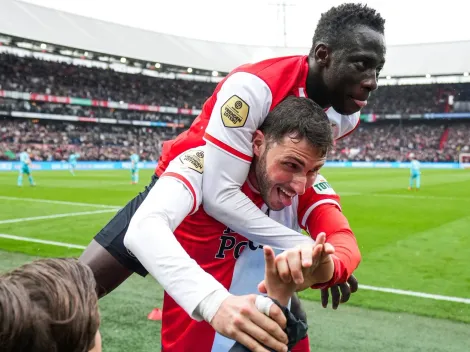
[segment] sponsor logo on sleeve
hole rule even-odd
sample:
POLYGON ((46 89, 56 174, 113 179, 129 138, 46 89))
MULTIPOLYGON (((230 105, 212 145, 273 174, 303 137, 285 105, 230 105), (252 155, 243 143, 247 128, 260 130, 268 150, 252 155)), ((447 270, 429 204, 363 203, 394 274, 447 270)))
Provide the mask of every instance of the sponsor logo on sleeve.
POLYGON ((191 169, 201 174, 203 173, 204 163, 204 151, 199 149, 191 149, 186 152, 182 155, 179 158, 182 164, 191 169))
POLYGON ((249 112, 249 108, 248 104, 239 97, 237 95, 233 95, 222 105, 221 110, 221 115, 222 121, 225 127, 232 128, 236 128, 243 127, 247 120, 249 112))
POLYGON ((318 176, 313 186, 314 191, 318 194, 331 195, 335 195, 336 193, 324 177, 320 176, 318 176))

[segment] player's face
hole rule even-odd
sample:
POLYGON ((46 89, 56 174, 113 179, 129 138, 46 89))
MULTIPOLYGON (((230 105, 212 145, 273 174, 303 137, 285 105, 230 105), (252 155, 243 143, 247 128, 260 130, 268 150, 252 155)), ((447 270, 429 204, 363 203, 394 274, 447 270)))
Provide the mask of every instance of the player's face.
POLYGON ((351 32, 347 48, 334 50, 329 53, 329 65, 326 66, 324 72, 324 81, 329 93, 331 106, 339 113, 349 115, 357 112, 366 105, 371 92, 377 89, 377 82, 379 74, 385 62, 385 54, 386 50, 384 36, 368 27, 360 26, 351 32))
POLYGON ((309 144, 306 139, 300 140, 292 139, 286 135, 282 143, 274 143, 260 147, 259 153, 255 150, 255 158, 254 165, 257 187, 266 205, 272 210, 278 211, 292 204, 292 198, 305 192, 307 188, 312 187, 320 169, 324 164, 326 160, 326 156, 320 154, 317 149, 309 144))

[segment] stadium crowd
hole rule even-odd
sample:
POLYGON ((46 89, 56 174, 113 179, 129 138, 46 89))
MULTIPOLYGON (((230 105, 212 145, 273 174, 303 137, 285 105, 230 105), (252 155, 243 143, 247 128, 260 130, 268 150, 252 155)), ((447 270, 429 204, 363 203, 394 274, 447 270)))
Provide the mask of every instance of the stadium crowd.
MULTIPOLYGON (((120 73, 111 69, 91 68, 0 53, 0 89, 7 90, 132 103, 200 109, 204 101, 213 91, 215 84, 191 81, 166 79, 140 75, 120 73)), ((128 160, 130 149, 135 148, 143 160, 157 161, 164 140, 174 137, 182 129, 135 127, 85 123, 53 122, 32 123, 31 121, 5 119, 0 126, 0 159, 6 159, 5 151, 17 153, 31 148, 33 160, 65 160, 73 150, 81 154, 80 160, 128 160)), ((377 161, 406 161, 412 151, 420 161, 456 161, 460 152, 467 152, 470 148, 470 129, 467 123, 437 123, 418 121, 406 124, 390 120, 384 123, 362 123, 357 131, 350 136, 337 142, 335 148, 329 155, 330 160, 377 161)), ((470 84, 455 84, 383 86, 375 92, 362 112, 377 114, 418 114, 450 111, 449 95, 454 96, 454 100, 470 101, 470 84)), ((0 98, 0 113, 7 116, 13 111, 75 116, 175 123, 182 123, 188 128, 194 116, 108 108, 0 98)))
MULTIPOLYGON (((132 148, 141 155, 141 160, 154 161, 158 159, 163 141, 173 138, 180 131, 167 128, 156 128, 85 123, 49 122, 34 123, 30 120, 17 120, 3 120, 0 124, 0 159, 7 159, 5 152, 9 150, 16 154, 30 148, 32 152, 32 159, 38 161, 65 160, 71 152, 75 151, 81 155, 80 160, 128 160, 132 148)), ((432 162, 458 161, 459 153, 470 151, 470 124, 462 122, 445 124, 441 123, 419 123, 415 122, 403 123, 385 121, 371 124, 362 123, 354 133, 347 137, 338 141, 329 155, 329 160, 342 161, 406 161, 410 153, 414 153, 419 160, 432 162), (441 144, 446 128, 448 132, 441 149, 441 144)))
MULTIPOLYGON (((337 142, 334 150, 330 153, 329 157, 331 160, 344 161, 350 160, 357 161, 407 161, 410 153, 414 153, 419 160, 430 162, 446 162, 458 160, 458 148, 447 148, 440 150, 440 142, 446 127, 444 124, 424 124, 418 123, 401 125, 397 123, 382 123, 378 124, 362 124, 355 133, 350 136, 337 142)), ((466 144, 470 144, 470 139, 467 138, 466 144)))
POLYGON ((0 121, 0 159, 8 159, 6 152, 10 151, 16 154, 27 150, 31 151, 31 161, 39 161, 66 160, 69 154, 75 152, 80 154, 80 160, 108 160, 112 161, 129 160, 132 149, 138 152, 142 161, 156 161, 160 154, 162 142, 174 137, 174 132, 170 129, 127 126, 121 127, 114 125, 93 124, 87 123, 75 124, 63 122, 44 123, 33 123, 29 121, 21 120, 17 121, 0 121))
MULTIPOLYGON (((91 68, 63 63, 44 61, 38 59, 16 56, 8 54, 0 54, 0 89, 24 92, 31 92, 45 94, 111 101, 123 101, 129 103, 179 107, 200 109, 207 97, 211 95, 215 87, 215 83, 157 78, 138 74, 132 74, 120 73, 111 69, 91 68)), ((388 114, 402 113, 406 114, 447 112, 452 110, 452 104, 449 104, 448 96, 452 94, 454 101, 470 101, 470 83, 454 84, 414 85, 382 86, 372 95, 367 106, 363 109, 363 113, 388 114)))
POLYGON ((51 103, 9 99, 0 98, 0 111, 4 111, 8 112, 15 111, 46 114, 66 115, 90 118, 108 118, 120 120, 127 120, 148 121, 174 123, 182 123, 189 127, 194 117, 190 115, 170 114, 166 114, 151 112, 147 112, 127 110, 114 109, 99 107, 93 107, 51 103))
POLYGON ((215 84, 209 83, 179 80, 163 79, 141 75, 120 73, 110 69, 91 68, 62 63, 44 61, 36 59, 5 54, 0 54, 0 89, 7 90, 48 94, 59 96, 68 96, 109 101, 124 101, 129 103, 170 106, 189 108, 200 108, 205 100, 212 93, 215 84))

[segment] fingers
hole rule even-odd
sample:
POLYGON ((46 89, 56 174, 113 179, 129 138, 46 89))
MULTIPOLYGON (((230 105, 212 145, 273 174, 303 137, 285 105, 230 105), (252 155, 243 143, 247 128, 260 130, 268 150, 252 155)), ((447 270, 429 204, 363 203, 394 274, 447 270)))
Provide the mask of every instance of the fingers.
POLYGON ((216 331, 225 336, 235 340, 247 347, 250 351, 267 352, 273 350, 279 352, 287 352, 287 346, 288 338, 283 329, 286 325, 286 320, 281 309, 277 305, 272 304, 268 312, 270 316, 261 313, 256 307, 256 300, 259 295, 248 295, 246 296, 230 296, 222 303, 215 316, 211 319, 210 324, 216 331))
MULTIPOLYGON (((286 328, 287 322, 287 320, 284 314, 281 309, 275 304, 273 304, 270 309, 269 316, 272 319, 280 326, 282 330, 286 328)), ((287 344, 287 339, 286 342, 287 344)))
POLYGON ((340 294, 338 285, 335 285, 330 288, 331 292, 332 300, 332 307, 335 311, 338 308, 340 300, 340 294))
POLYGON ((258 285, 258 291, 261 293, 267 294, 267 290, 265 282, 265 280, 261 281, 258 285))
POLYGON ((326 236, 325 232, 322 232, 318 234, 315 239, 315 243, 318 244, 324 244, 326 241, 326 236))
POLYGON ((347 283, 343 283, 339 285, 339 286, 341 293, 341 298, 340 303, 346 303, 349 299, 351 295, 351 292, 350 287, 347 283))
POLYGON ((275 254, 272 248, 268 246, 263 246, 263 250, 265 259, 265 269, 267 274, 277 275, 277 271, 275 261, 275 254))
POLYGON ((275 260, 276 265, 278 273, 279 276, 284 283, 290 283, 291 281, 291 274, 289 266, 287 260, 287 256, 288 252, 284 252, 277 256, 275 260))
MULTIPOLYGON (((312 250, 312 246, 300 246, 300 252, 302 267, 307 268, 312 266, 313 265, 313 261, 314 251, 312 250)), ((317 246, 313 248, 314 249, 318 248, 317 247, 317 246)))
MULTIPOLYGON (((289 250, 287 253, 287 263, 289 267, 290 273, 293 279, 296 284, 302 284, 304 280, 304 279, 302 271, 301 252, 301 248, 296 248, 298 249, 289 250)), ((310 257, 311 255, 311 246, 310 248, 310 257)))
POLYGON ((329 290, 327 289, 322 289, 321 292, 321 300, 322 306, 323 308, 327 308, 328 304, 329 296, 329 290))
MULTIPOLYGON (((239 330, 232 332, 230 337, 240 343, 251 351, 260 352, 269 352, 269 350, 262 346, 259 342, 254 339, 248 334, 240 330, 239 330)), ((283 350, 283 347, 279 348, 275 348, 273 347, 275 351, 279 352, 283 351, 281 352, 287 351, 287 348, 283 350)), ((286 345, 280 344, 284 347, 286 345)), ((248 330, 250 330, 249 327, 248 330)))
POLYGON ((269 317, 259 312, 250 316, 250 320, 246 321, 246 325, 238 327, 249 335, 254 337, 262 344, 277 351, 287 351, 287 346, 288 338, 283 329, 286 325, 286 319, 282 311, 277 305, 273 304, 271 307, 269 317))
POLYGON ((358 288, 358 282, 354 275, 351 275, 348 279, 347 281, 350 287, 350 291, 353 293, 357 292, 358 288))
POLYGON ((329 255, 334 254, 335 250, 334 246, 329 243, 325 243, 323 246, 323 254, 329 255))

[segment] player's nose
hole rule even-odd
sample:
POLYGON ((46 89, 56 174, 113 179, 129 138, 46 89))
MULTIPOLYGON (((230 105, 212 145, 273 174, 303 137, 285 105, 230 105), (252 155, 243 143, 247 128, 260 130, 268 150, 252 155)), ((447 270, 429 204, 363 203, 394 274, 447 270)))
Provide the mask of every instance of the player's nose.
POLYGON ((361 83, 361 88, 370 92, 374 91, 378 88, 377 75, 377 74, 375 70, 370 70, 372 72, 368 73, 368 75, 361 83))
POLYGON ((300 176, 300 175, 295 177, 291 184, 292 189, 296 192, 297 195, 302 195, 304 194, 306 190, 307 178, 306 176, 300 176))

